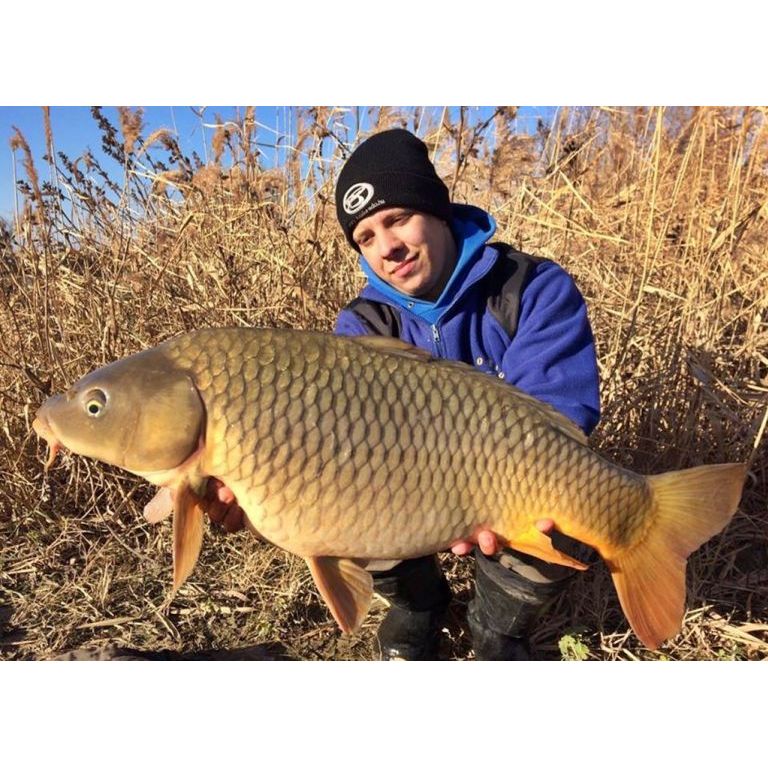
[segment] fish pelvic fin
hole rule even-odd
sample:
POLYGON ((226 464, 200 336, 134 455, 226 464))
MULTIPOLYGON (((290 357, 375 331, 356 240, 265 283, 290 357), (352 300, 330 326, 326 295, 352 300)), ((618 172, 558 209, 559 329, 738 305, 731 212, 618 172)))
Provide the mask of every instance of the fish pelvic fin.
POLYGON ((196 494, 187 483, 175 490, 174 499, 173 532, 173 591, 174 595, 195 568, 202 546, 204 518, 204 500, 196 494))
POLYGON ((649 649, 656 650, 664 641, 680 632, 685 609, 685 569, 688 556, 727 525, 737 509, 746 475, 746 464, 720 464, 704 466, 647 477, 653 500, 653 521, 639 543, 606 559, 623 610, 635 634, 649 649))
POLYGON ((373 580, 371 574, 351 559, 326 556, 305 558, 312 576, 321 595, 343 633, 353 633, 359 629, 369 610, 373 593, 373 580))

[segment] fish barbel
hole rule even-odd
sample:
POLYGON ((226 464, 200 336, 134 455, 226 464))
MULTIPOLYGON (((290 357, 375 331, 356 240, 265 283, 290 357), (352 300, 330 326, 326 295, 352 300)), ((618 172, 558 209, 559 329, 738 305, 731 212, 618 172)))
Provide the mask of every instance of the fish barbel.
POLYGON ((680 630, 684 612, 686 557, 726 526, 738 506, 746 471, 745 464, 711 465, 646 477, 612 464, 591 451, 581 430, 556 410, 508 384, 460 363, 442 361, 399 340, 372 336, 349 338, 290 329, 200 329, 96 370, 42 405, 32 426, 50 445, 49 466, 60 447, 122 468, 174 492, 174 591, 193 570, 202 544, 206 481, 215 476, 229 487, 259 536, 306 559, 319 591, 343 631, 356 631, 367 613, 372 595, 371 561, 408 559, 443 550, 458 540, 475 540, 482 530, 494 531, 501 544, 551 562, 582 569, 587 566, 554 548, 550 537, 535 528, 537 519, 552 519, 556 530, 596 548, 609 567, 625 616, 642 643, 653 649, 680 630))

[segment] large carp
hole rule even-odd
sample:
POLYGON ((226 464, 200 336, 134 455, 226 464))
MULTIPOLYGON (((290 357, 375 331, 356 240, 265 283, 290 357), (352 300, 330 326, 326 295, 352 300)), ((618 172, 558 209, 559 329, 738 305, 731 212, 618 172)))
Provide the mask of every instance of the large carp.
POLYGON ((343 631, 356 631, 369 610, 373 581, 364 566, 371 561, 406 559, 440 551, 459 540, 475 540, 483 530, 492 530, 504 545, 549 561, 583 569, 587 566, 561 553, 535 524, 540 519, 553 520, 556 530, 595 547, 609 566, 626 618, 641 641, 652 649, 679 631, 684 611, 686 557, 725 526, 737 509, 747 468, 741 464, 713 465, 645 477, 614 465, 591 451, 578 428, 548 405, 495 378, 458 363, 437 360, 404 342, 382 337, 349 338, 287 329, 200 329, 94 371, 40 407, 33 427, 50 444, 49 466, 60 447, 112 464, 174 491, 174 590, 194 568, 202 542, 205 488, 212 475, 230 487, 252 526, 263 538, 306 559, 318 589, 343 631))

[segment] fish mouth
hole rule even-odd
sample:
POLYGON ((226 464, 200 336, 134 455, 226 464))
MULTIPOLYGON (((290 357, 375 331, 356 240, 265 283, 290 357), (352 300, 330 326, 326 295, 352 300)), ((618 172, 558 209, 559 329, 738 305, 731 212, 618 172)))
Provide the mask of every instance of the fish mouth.
POLYGON ((32 427, 39 437, 47 442, 49 452, 44 467, 46 472, 52 467, 61 448, 64 447, 63 443, 56 437, 46 416, 39 412, 32 424, 32 427))

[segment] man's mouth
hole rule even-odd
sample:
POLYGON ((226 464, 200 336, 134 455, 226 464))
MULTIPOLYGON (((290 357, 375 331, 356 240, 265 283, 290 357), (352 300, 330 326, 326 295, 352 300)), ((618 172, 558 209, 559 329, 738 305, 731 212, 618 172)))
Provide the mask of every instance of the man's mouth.
POLYGON ((389 274, 392 276, 398 276, 407 271, 410 271, 410 265, 416 262, 417 256, 412 256, 399 263, 389 274))

